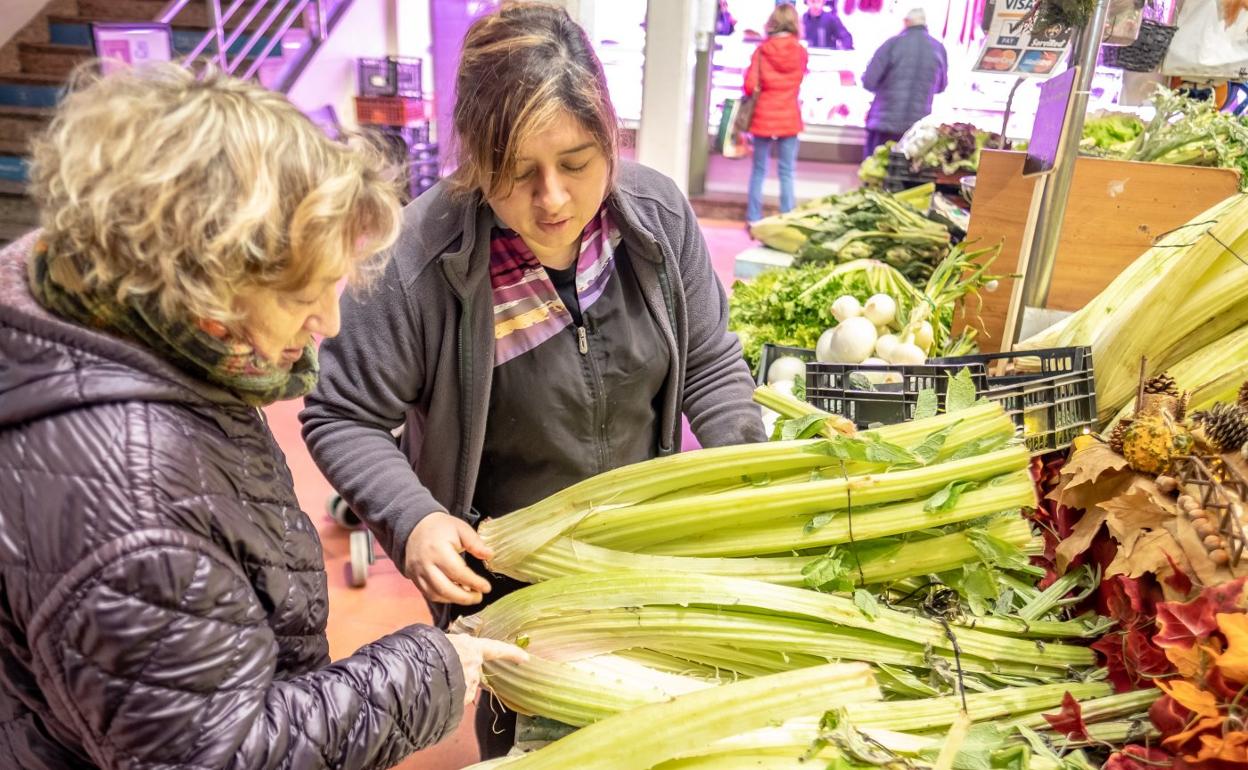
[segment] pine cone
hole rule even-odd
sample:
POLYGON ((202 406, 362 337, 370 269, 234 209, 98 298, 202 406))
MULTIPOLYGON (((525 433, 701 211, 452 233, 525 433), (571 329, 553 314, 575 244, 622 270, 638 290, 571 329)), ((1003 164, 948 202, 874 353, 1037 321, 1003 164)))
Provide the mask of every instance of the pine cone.
POLYGON ((1248 381, 1245 381, 1241 387, 1238 394, 1238 404, 1242 407, 1248 409, 1248 381))
POLYGON ((1165 373, 1161 373, 1146 382, 1144 388, 1144 394, 1164 394, 1178 397, 1180 394, 1176 381, 1169 375, 1165 373))
POLYGON ((1124 439, 1133 421, 1129 419, 1122 419, 1112 430, 1108 439, 1108 446, 1117 454, 1122 455, 1124 450, 1124 439))
POLYGON ((1248 440, 1248 411, 1236 404, 1218 403, 1211 410, 1198 413, 1192 417, 1203 429, 1208 440, 1222 452, 1231 452, 1240 450, 1248 440))

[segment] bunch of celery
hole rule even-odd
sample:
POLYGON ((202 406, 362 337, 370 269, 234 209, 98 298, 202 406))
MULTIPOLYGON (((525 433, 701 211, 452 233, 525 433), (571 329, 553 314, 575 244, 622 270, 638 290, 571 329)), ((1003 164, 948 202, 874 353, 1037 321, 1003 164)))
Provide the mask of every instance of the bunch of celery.
POLYGON ((1150 372, 1167 371, 1187 388, 1199 392, 1222 392, 1219 382, 1243 359, 1248 338, 1233 334, 1248 323, 1248 303, 1243 302, 1248 286, 1248 195, 1236 195, 1201 214, 1186 225, 1162 237, 1083 309, 1019 345, 1023 349, 1088 345, 1092 347, 1099 415, 1106 422, 1135 396, 1141 357, 1147 357, 1150 372), (1219 363, 1214 355, 1228 356, 1219 363))
MULTIPOLYGON (((1019 554, 1033 544, 1029 528, 1017 515, 991 520, 992 515, 1030 506, 1036 502, 1025 449, 1012 442, 1015 427, 998 404, 981 404, 965 410, 851 436, 829 431, 821 437, 696 451, 629 466, 592 478, 527 508, 481 525, 479 533, 495 554, 491 569, 530 582, 570 575, 625 569, 641 572, 660 570, 752 578, 782 585, 818 587, 844 582, 851 564, 860 584, 877 584, 957 569, 982 560, 986 539, 1019 554)), ((770 402, 795 414, 809 410, 790 397, 787 405, 770 402)), ((817 415, 806 422, 809 433, 824 425, 817 415)))

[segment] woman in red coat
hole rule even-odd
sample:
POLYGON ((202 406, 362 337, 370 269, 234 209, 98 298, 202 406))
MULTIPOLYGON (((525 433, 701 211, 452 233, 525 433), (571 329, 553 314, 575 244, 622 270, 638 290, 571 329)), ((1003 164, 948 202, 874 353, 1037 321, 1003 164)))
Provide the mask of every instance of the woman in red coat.
POLYGON ((755 51, 746 73, 744 88, 745 96, 755 96, 756 103, 749 129, 754 138, 754 151, 747 210, 747 222, 752 223, 762 218, 762 192, 767 163, 773 144, 778 147, 778 169, 781 189, 780 208, 783 213, 791 210, 795 204, 793 173, 798 147, 798 135, 803 128, 799 102, 800 87, 807 70, 808 53, 800 41, 800 21, 794 5, 786 3, 776 7, 765 26, 768 37, 755 51))

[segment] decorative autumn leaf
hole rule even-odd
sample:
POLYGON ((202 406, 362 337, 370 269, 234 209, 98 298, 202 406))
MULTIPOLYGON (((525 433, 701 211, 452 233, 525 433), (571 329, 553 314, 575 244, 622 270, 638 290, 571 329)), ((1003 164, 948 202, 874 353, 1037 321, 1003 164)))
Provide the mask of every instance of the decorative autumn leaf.
POLYGON ((1080 555, 1085 552, 1106 520, 1108 513, 1098 508, 1094 508, 1087 511, 1075 526, 1070 536, 1058 544, 1055 553, 1056 569, 1059 574, 1064 574, 1072 562, 1080 555))
POLYGON ((1128 467, 1127 460, 1113 451, 1108 445, 1097 442, 1086 448, 1072 453, 1061 471, 1061 475, 1068 480, 1068 487, 1076 487, 1086 484, 1095 484, 1105 472, 1122 470, 1128 467))
POLYGON ((1173 507, 1156 499, 1150 492, 1141 487, 1134 487, 1130 492, 1099 504, 1099 508, 1108 514, 1107 521, 1111 534, 1122 543, 1129 533, 1144 530, 1160 529, 1175 517, 1175 511, 1173 507))
POLYGON ((1212 693, 1205 691, 1194 683, 1183 679, 1177 679, 1169 681, 1158 681, 1156 686, 1176 701, 1175 702, 1200 716, 1208 718, 1220 718, 1220 712, 1216 696, 1212 693))
MULTIPOLYGON (((1176 564, 1174 560, 1167 555, 1172 572, 1172 574, 1165 578, 1163 582, 1176 593, 1186 598, 1190 596, 1194 586, 1189 576, 1176 564)), ((1180 539, 1180 546, 1184 545, 1180 539)))
POLYGON ((1225 735, 1200 735, 1201 749, 1197 755, 1191 759, 1198 762, 1216 761, 1229 763, 1239 767, 1248 766, 1248 732, 1231 732, 1225 735))
POLYGON ((1160 647, 1180 646, 1189 648, 1218 630, 1216 614, 1221 613, 1238 613, 1243 611, 1244 586, 1248 578, 1240 578, 1234 581, 1204 589, 1198 597, 1187 603, 1165 602, 1157 606, 1158 632, 1152 640, 1160 647))
POLYGON ((1169 531, 1163 530, 1153 530, 1139 537, 1130 548, 1121 547, 1117 556, 1106 571, 1107 575, 1125 574, 1129 577, 1137 578, 1147 573, 1157 573, 1168 568, 1170 558, 1174 555, 1182 554, 1182 549, 1169 531))
POLYGON ((1165 656, 1179 674, 1186 679, 1200 679, 1210 666, 1216 654, 1216 650, 1211 650, 1209 645, 1194 645, 1189 648, 1178 646, 1167 647, 1164 651, 1165 656))
MULTIPOLYGON (((1123 628, 1131 629, 1152 623, 1156 613, 1156 602, 1150 592, 1145 590, 1145 580, 1128 578, 1120 575, 1103 579, 1100 591, 1105 601, 1105 608, 1109 616, 1118 621, 1123 628)), ((1148 586, 1152 586, 1151 579, 1148 586)))
POLYGON ((1116 692, 1122 693, 1150 686, 1155 678, 1171 673, 1173 669, 1164 652, 1155 646, 1144 631, 1136 629, 1131 631, 1108 634, 1091 646, 1104 657, 1109 679, 1116 692))
POLYGON ((1187 729, 1174 735, 1165 737, 1162 742, 1163 746, 1175 751, 1181 751, 1184 746, 1194 739, 1211 731, 1220 731, 1225 720, 1221 717, 1209 717, 1199 719, 1187 729))
POLYGON ((1043 714, 1045 719, 1053 729, 1073 741, 1090 741, 1085 723, 1083 719, 1081 706, 1070 692, 1065 692, 1059 713, 1055 715, 1043 714))
POLYGON ((1218 613, 1216 617, 1217 626, 1227 640, 1226 651, 1216 657, 1215 665, 1227 679, 1240 684, 1248 684, 1248 615, 1241 613, 1218 613))
POLYGON ((1122 750, 1111 755, 1102 770, 1156 770, 1174 765, 1174 756, 1160 749, 1136 745, 1128 745, 1122 750))

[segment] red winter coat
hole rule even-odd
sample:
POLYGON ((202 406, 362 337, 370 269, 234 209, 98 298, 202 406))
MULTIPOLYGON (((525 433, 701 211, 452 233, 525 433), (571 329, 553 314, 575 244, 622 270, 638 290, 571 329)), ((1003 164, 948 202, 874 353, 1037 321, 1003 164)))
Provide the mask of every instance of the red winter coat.
POLYGON ((803 129, 799 101, 800 86, 807 70, 808 53, 796 36, 787 33, 770 37, 757 47, 745 76, 744 92, 747 96, 757 94, 755 109, 749 128, 751 134, 764 137, 786 137, 798 135, 803 129))

